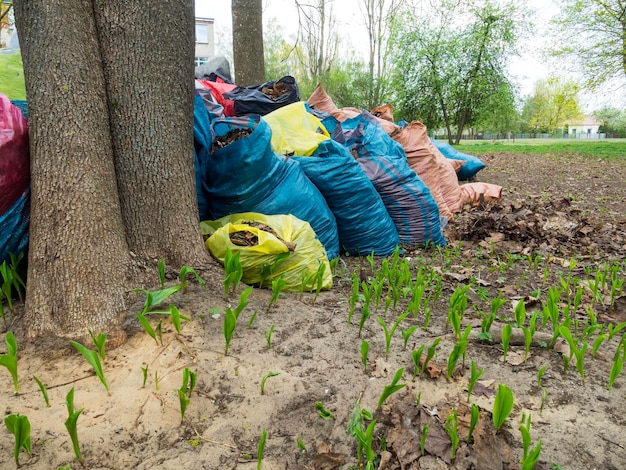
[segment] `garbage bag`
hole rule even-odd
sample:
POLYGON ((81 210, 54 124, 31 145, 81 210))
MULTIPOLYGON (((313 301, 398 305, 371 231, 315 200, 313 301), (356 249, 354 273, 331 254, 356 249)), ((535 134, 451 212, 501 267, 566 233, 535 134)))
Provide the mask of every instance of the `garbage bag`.
POLYGON ((9 253, 16 255, 27 249, 29 238, 30 204, 30 185, 25 191, 4 213, 0 214, 0 264, 9 259, 9 253))
POLYGON ((29 152, 28 123, 19 108, 13 105, 5 95, 0 95, 0 214, 2 214, 12 206, 15 202, 26 190, 30 183, 30 163, 29 152))
POLYGON ((446 241, 442 231, 439 209, 429 189, 409 166, 402 146, 393 140, 379 124, 376 117, 365 111, 358 116, 344 120, 334 131, 333 139, 341 143, 357 156, 357 161, 371 181, 382 199, 397 229, 401 243, 409 246, 432 243, 436 245, 445 245, 446 241))
POLYGON ((226 118, 213 120, 212 128, 217 142, 234 133, 243 133, 242 137, 223 147, 214 149, 210 154, 206 173, 203 177, 203 183, 209 202, 209 207, 212 218, 218 218, 235 213, 246 212, 256 212, 269 215, 282 214, 291 214, 309 223, 326 249, 328 258, 332 259, 340 254, 336 221, 321 193, 306 176, 297 162, 274 152, 271 146, 271 130, 268 124, 257 115, 251 115, 245 118, 226 118))
POLYGON ((400 242, 397 230, 380 196, 372 183, 347 149, 334 140, 326 140, 320 143, 316 151, 309 157, 293 157, 302 167, 306 175, 321 192, 334 215, 337 223, 339 242, 342 252, 352 255, 362 255, 374 252, 375 255, 385 256, 391 254, 400 242))
POLYGON ((236 116, 251 114, 265 115, 283 106, 300 101, 300 94, 298 86, 295 79, 291 76, 286 76, 276 81, 271 81, 260 85, 256 85, 245 87, 238 87, 228 92, 224 93, 223 97, 234 101, 234 111, 236 116))
POLYGON ((316 289, 318 269, 322 276, 322 289, 332 288, 332 274, 324 248, 317 238, 310 224, 291 215, 265 215, 257 213, 240 213, 221 218, 215 221, 205 221, 201 223, 201 230, 204 235, 211 234, 205 243, 212 255, 223 264, 228 248, 233 254, 240 253, 239 259, 243 269, 242 281, 247 284, 270 288, 272 281, 281 277, 286 281, 285 291, 301 291, 304 283, 305 290, 316 289), (238 240, 245 239, 253 244, 248 245, 241 242, 233 243, 233 239, 238 240))
POLYGON ((211 118, 205 106, 205 102, 203 98, 200 94, 196 94, 194 98, 194 125, 193 129, 194 145, 194 163, 196 183, 196 190, 200 220, 204 220, 210 218, 208 198, 204 184, 204 178, 208 170, 210 148, 212 143, 213 138, 211 124, 211 118))
POLYGON ((223 115, 230 117, 235 116, 234 101, 225 98, 224 94, 235 89, 236 85, 226 83, 216 82, 205 80, 195 80, 201 86, 210 91, 216 102, 222 106, 224 110, 223 115))
POLYGON ((220 79, 227 83, 232 83, 232 78, 230 70, 230 65, 227 58, 224 56, 218 56, 213 58, 204 64, 196 67, 194 73, 196 79, 207 79, 213 81, 220 79))
POLYGON ((478 157, 460 152, 448 143, 432 139, 433 143, 442 154, 447 158, 465 161, 466 163, 461 167, 457 173, 458 179, 461 181, 470 180, 476 176, 476 174, 486 166, 484 162, 478 157))
POLYGON ((306 110, 305 103, 303 101, 287 105, 268 114, 263 117, 270 127, 272 132, 272 136, 271 141, 273 150, 278 153, 286 155, 307 156, 312 154, 317 148, 320 143, 330 139, 330 135, 319 119, 306 110))

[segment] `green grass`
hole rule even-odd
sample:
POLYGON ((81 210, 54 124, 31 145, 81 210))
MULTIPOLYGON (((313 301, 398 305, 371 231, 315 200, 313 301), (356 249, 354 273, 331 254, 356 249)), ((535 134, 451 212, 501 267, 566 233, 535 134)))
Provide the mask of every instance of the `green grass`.
POLYGON ((577 156, 613 159, 626 159, 626 139, 593 139, 589 140, 573 139, 518 139, 507 141, 465 141, 461 144, 453 146, 459 151, 473 155, 503 152, 526 154, 553 154, 565 156, 579 155, 577 156))

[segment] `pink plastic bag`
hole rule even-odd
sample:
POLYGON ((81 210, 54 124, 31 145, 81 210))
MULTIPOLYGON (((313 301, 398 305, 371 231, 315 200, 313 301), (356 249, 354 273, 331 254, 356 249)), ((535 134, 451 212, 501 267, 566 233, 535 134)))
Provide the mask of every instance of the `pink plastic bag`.
POLYGON ((26 190, 30 182, 30 166, 28 132, 28 124, 20 109, 12 104, 6 95, 0 95, 0 214, 4 214, 26 190))

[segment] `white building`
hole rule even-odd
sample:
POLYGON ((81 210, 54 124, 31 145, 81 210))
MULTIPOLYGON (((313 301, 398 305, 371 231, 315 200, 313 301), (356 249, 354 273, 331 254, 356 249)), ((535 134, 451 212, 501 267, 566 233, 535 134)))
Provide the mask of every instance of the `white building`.
POLYGON ((205 18, 195 17, 195 65, 196 67, 205 63, 215 55, 214 28, 214 19, 210 18, 205 18))
POLYGON ((602 124, 603 123, 591 116, 584 116, 584 118, 576 120, 571 120, 565 123, 567 125, 568 135, 577 138, 597 138, 601 137, 599 129, 602 124))

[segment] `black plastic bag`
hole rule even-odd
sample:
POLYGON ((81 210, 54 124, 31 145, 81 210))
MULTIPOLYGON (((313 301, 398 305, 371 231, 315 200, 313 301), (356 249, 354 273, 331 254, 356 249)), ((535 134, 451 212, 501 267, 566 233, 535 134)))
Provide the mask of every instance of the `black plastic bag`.
POLYGON ((267 82, 261 85, 257 85, 245 87, 238 87, 229 92, 223 94, 224 98, 229 99, 234 101, 234 108, 236 116, 251 114, 265 115, 273 111, 286 105, 300 101, 300 94, 299 89, 295 80, 292 76, 285 76, 278 80, 267 82))

